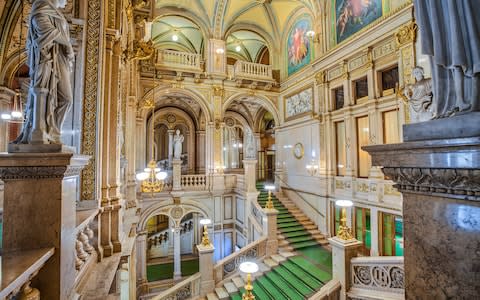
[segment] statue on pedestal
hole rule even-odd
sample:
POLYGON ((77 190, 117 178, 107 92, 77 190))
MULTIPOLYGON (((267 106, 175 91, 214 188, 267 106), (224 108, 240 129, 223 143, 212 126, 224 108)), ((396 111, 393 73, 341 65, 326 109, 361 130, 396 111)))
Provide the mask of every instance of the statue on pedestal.
POLYGON ((28 144, 35 145, 56 144, 60 145, 61 130, 65 117, 73 102, 71 79, 74 57, 74 53, 69 34, 69 25, 59 8, 64 8, 67 0, 37 0, 33 2, 29 20, 29 26, 26 44, 28 59, 27 63, 29 68, 31 82, 25 110, 25 120, 21 133, 12 144, 28 144))
POLYGON ((410 116, 412 124, 413 123, 421 122, 430 120, 432 117, 432 82, 431 78, 424 78, 424 72, 423 68, 416 66, 412 72, 416 80, 415 84, 410 84, 405 87, 403 91, 404 99, 408 101, 410 116))
POLYGON ((246 150, 245 157, 247 159, 255 159, 256 157, 256 147, 255 138, 252 131, 249 127, 246 128, 245 137, 245 152, 246 150))
POLYGON ((457 0, 453 1, 439 0, 414 0, 416 18, 421 35, 422 52, 430 57, 432 73, 434 101, 433 108, 434 118, 442 118, 473 111, 480 111, 480 22, 478 22, 478 0, 457 0))
POLYGON ((173 139, 174 147, 174 159, 181 159, 182 149, 182 144, 184 140, 184 137, 181 133, 180 135, 180 130, 176 129, 176 134, 173 139))

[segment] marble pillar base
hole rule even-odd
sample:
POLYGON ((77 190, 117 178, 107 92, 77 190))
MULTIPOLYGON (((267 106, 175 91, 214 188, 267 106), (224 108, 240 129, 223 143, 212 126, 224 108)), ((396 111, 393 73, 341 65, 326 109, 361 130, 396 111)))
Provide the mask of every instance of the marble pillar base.
POLYGON ((213 257, 215 248, 212 244, 206 245, 201 244, 196 246, 199 256, 199 272, 201 273, 200 294, 201 297, 205 297, 209 293, 214 291, 215 287, 214 273, 213 266, 213 257))
POLYGON ((75 194, 75 179, 83 167, 75 164, 71 153, 0 153, 0 177, 5 183, 3 221, 3 249, 4 253, 54 247, 54 255, 49 259, 36 277, 34 286, 41 291, 42 299, 70 299, 74 296, 75 270, 75 215, 75 194))
POLYGON ((333 278, 338 280, 341 284, 340 299, 343 300, 347 299, 347 293, 351 286, 351 258, 357 257, 358 253, 361 248, 363 244, 359 241, 355 239, 345 240, 341 239, 337 237, 333 237, 328 239, 329 242, 332 248, 332 264, 333 278))
POLYGON ((477 299, 480 291, 480 149, 480 137, 465 138, 407 142, 399 144, 368 146, 363 148, 372 155, 372 165, 383 166, 383 171, 387 178, 396 182, 395 187, 403 194, 405 289, 406 299, 477 299))

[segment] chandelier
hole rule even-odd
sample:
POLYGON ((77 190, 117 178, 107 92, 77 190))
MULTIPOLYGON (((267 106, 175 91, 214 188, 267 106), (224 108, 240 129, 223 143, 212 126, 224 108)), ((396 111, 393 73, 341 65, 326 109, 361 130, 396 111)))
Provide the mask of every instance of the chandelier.
MULTIPOLYGON (((147 193, 158 193, 162 191, 164 187, 165 180, 167 176, 166 172, 157 167, 157 164, 154 157, 154 135, 155 121, 154 117, 155 101, 155 85, 153 91, 153 100, 148 104, 148 108, 152 108, 152 130, 151 137, 152 135, 151 144, 152 148, 151 153, 152 158, 143 172, 137 174, 136 176, 137 180, 141 181, 141 188, 142 192, 147 193)), ((155 73, 154 80, 156 79, 156 71, 155 73)))

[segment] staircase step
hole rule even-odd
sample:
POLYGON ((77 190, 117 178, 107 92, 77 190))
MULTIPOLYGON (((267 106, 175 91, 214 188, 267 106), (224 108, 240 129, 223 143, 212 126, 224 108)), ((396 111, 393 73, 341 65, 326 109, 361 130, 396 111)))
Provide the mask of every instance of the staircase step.
POLYGON ((303 242, 295 243, 291 243, 292 247, 296 248, 294 249, 299 249, 312 246, 318 246, 318 243, 315 241, 305 241, 303 242))
MULTIPOLYGON (((267 291, 270 297, 269 298, 272 299, 278 300, 283 299, 288 299, 273 283, 264 276, 263 276, 259 278, 258 277, 257 283, 263 290, 267 291)), ((261 299, 257 299, 259 300, 263 300, 263 298, 261 299)), ((268 298, 264 298, 267 299, 269 299, 268 298)), ((255 286, 254 289, 255 291, 255 286)))
POLYGON ((324 283, 332 279, 332 275, 329 273, 317 267, 316 267, 309 261, 300 256, 294 256, 296 257, 291 257, 289 260, 313 276, 318 280, 324 283))
POLYGON ((245 284, 243 280, 240 276, 238 276, 233 278, 232 277, 232 281, 237 288, 240 288, 244 286, 245 284))
POLYGON ((277 224, 279 224, 289 222, 293 222, 298 221, 293 217, 289 217, 291 218, 287 218, 277 219, 277 224))
POLYGON ((279 255, 280 255, 286 258, 292 257, 296 255, 295 253, 288 251, 284 251, 286 252, 281 251, 280 253, 279 251, 279 255))
POLYGON ((291 222, 277 224, 277 228, 283 228, 297 226, 301 226, 301 224, 299 222, 295 221, 291 222))
POLYGON ((304 227, 300 225, 292 227, 279 228, 283 235, 285 233, 301 231, 306 232, 304 227))
POLYGON ((288 242, 292 244, 292 243, 295 244, 303 242, 311 241, 315 242, 317 241, 310 236, 300 236, 302 237, 288 238, 287 240, 288 242))
POLYGON ((300 278, 309 286, 314 289, 316 289, 322 286, 323 286, 322 282, 315 277, 310 274, 294 263, 289 260, 288 260, 282 264, 282 268, 283 267, 287 269, 293 274, 294 274, 300 278))
POLYGON ((238 288, 236 286, 233 282, 228 282, 223 285, 226 291, 230 294, 232 294, 238 292, 238 288))
POLYGON ((271 267, 270 267, 264 263, 260 262, 259 264, 258 262, 259 270, 264 273, 270 271, 271 269, 271 267))
POLYGON ((312 293, 315 289, 311 287, 301 280, 299 276, 295 274, 292 274, 289 270, 282 266, 276 267, 273 271, 281 277, 292 286, 299 292, 304 296, 305 296, 312 293))
POLYGON ((219 300, 219 299, 216 294, 212 292, 213 293, 209 293, 205 296, 207 296, 207 300, 219 300))
POLYGON ((302 294, 297 292, 297 291, 290 286, 287 281, 277 274, 273 272, 271 272, 267 274, 266 273, 266 277, 280 289, 283 293, 287 295, 288 298, 292 300, 303 300, 304 298, 302 294))
POLYGON ((304 230, 302 231, 298 231, 282 233, 282 236, 285 238, 291 238, 305 236, 311 236, 311 235, 308 231, 304 230))
POLYGON ((230 299, 233 300, 242 300, 242 295, 240 293, 236 293, 232 295, 230 295, 230 299))
POLYGON ((228 293, 223 287, 218 287, 220 288, 215 288, 215 292, 219 300, 228 300, 230 297, 228 293))
POLYGON ((276 254, 272 255, 271 254, 271 258, 278 263, 284 262, 286 259, 286 258, 280 255, 276 254))
POLYGON ((278 266, 278 262, 277 262, 272 259, 268 258, 266 259, 262 262, 271 268, 278 266))

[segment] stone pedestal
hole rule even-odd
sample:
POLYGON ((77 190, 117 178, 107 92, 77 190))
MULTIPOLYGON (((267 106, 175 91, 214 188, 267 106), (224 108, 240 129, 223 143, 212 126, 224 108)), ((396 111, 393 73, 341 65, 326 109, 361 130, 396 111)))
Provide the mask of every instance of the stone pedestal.
POLYGON ((201 244, 197 246, 199 257, 199 271, 201 274, 200 293, 200 297, 205 297, 207 293, 211 292, 215 289, 214 272, 213 268, 214 264, 213 257, 215 249, 211 243, 209 245, 205 246, 201 244))
POLYGON ((355 239, 347 240, 343 240, 337 237, 333 237, 328 239, 329 242, 332 248, 332 256, 333 274, 333 278, 338 280, 341 284, 340 299, 342 300, 347 299, 347 293, 351 286, 351 259, 358 256, 358 252, 362 246, 362 242, 355 239))
POLYGON ((275 209, 264 209, 264 211, 267 216, 267 242, 266 255, 267 257, 271 255, 276 254, 278 250, 277 226, 277 217, 278 211, 275 209))
POLYGON ((182 161, 179 159, 173 159, 172 162, 172 174, 173 178, 172 179, 173 185, 172 190, 176 191, 181 190, 181 167, 182 161))
POLYGON ((473 128, 457 131, 456 136, 467 136, 480 133, 480 122, 476 122, 477 116, 464 115, 455 118, 456 122, 452 123, 453 118, 447 119, 445 123, 435 121, 415 124, 404 126, 405 135, 411 141, 399 144, 381 145, 363 147, 372 155, 372 165, 383 166, 384 175, 396 183, 396 187, 403 195, 405 284, 406 299, 475 299, 480 291, 479 271, 480 261, 479 248, 480 238, 480 137, 470 137, 424 140, 428 138, 438 138, 438 133, 443 132, 450 137, 454 134, 448 127, 468 126, 473 128), (424 131, 415 132, 412 128, 424 131))
POLYGON ((75 270, 75 244, 76 240, 75 231, 75 204, 76 192, 74 180, 69 179, 79 174, 83 166, 76 166, 71 163, 72 153, 19 153, 11 154, 1 153, 0 158, 0 178, 5 182, 3 221, 3 251, 7 253, 17 251, 54 247, 55 251, 54 255, 49 259, 36 277, 35 287, 41 291, 43 299, 70 299, 74 296, 75 270))
POLYGON ((245 191, 248 192, 257 192, 256 185, 256 168, 257 160, 251 159, 247 159, 243 160, 244 171, 245 191))

